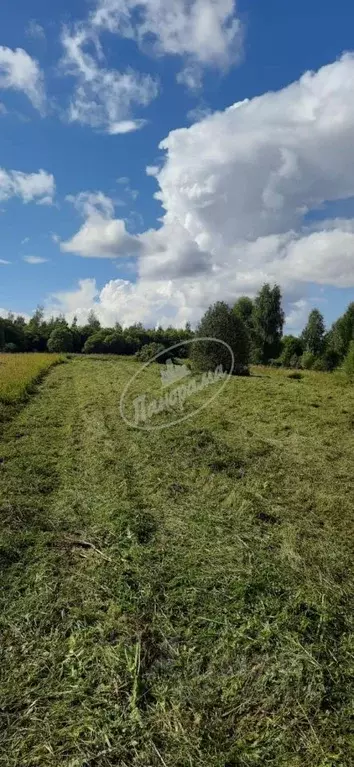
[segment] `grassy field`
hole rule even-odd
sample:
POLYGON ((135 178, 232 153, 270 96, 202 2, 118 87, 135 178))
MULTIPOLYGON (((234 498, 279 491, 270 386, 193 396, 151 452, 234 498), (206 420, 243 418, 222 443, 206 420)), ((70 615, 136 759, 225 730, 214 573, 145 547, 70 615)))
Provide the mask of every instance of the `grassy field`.
MULTIPOLYGON (((75 359, 50 371, 36 394, 5 428, 0 446, 1 574, 3 588, 1 600, 0 764, 9 767, 282 767, 349 767, 354 764, 353 717, 354 645, 353 612, 354 388, 337 374, 304 373, 301 380, 290 379, 285 371, 256 368, 251 378, 234 378, 212 404, 192 419, 165 431, 145 432, 128 428, 119 414, 119 397, 138 363, 129 359, 85 359, 75 359)), ((149 369, 150 385, 158 385, 158 367, 149 369)))
POLYGON ((57 354, 41 353, 15 354, 0 354, 0 403, 13 403, 19 401, 30 392, 35 382, 52 366, 58 363, 63 359, 62 355, 57 354))

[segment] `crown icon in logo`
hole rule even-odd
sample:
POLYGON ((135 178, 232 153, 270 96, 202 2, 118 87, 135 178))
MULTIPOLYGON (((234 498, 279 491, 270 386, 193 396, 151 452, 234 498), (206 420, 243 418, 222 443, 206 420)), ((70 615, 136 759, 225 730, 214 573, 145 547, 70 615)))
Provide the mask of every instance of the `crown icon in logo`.
POLYGON ((173 363, 172 359, 168 359, 164 367, 160 372, 162 388, 165 388, 183 379, 191 374, 191 372, 185 364, 179 365, 173 363))

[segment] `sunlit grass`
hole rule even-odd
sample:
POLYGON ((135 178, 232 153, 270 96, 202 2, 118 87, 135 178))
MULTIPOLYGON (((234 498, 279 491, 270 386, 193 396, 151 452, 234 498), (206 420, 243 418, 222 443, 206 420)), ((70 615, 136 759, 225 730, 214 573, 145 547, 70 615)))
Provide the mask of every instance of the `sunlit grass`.
POLYGON ((0 402, 9 403, 14 403, 22 399, 31 389, 33 385, 45 371, 62 360, 62 356, 58 354, 40 353, 31 353, 25 354, 0 354, 0 402))
MULTIPOLYGON (((0 745, 0 764, 8 767, 267 767, 348 767, 354 764, 353 717, 354 641, 353 503, 354 493, 354 386, 333 375, 305 371, 300 379, 289 378, 290 372, 256 367, 249 378, 233 378, 217 399, 191 419, 164 431, 146 432, 130 429, 120 416, 119 396, 138 368, 135 359, 80 358, 52 370, 38 392, 5 426, 0 445, 0 745)), ((148 391, 160 388, 158 365, 146 370, 148 391)))

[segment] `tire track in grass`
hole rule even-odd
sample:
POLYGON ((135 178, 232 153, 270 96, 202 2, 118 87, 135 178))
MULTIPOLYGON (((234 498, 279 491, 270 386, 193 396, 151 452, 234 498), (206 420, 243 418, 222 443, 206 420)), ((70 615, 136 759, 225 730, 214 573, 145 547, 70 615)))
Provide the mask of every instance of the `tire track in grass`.
MULTIPOLYGON (((2 669, 6 672, 2 704, 3 724, 7 730, 8 764, 61 764, 75 754, 79 759, 100 751, 105 745, 105 716, 100 727, 96 712, 103 708, 106 691, 112 692, 111 672, 115 665, 116 640, 95 649, 94 643, 105 630, 101 624, 115 624, 115 611, 121 617, 109 585, 111 578, 105 578, 101 568, 108 564, 92 549, 85 551, 75 545, 77 539, 97 540, 103 530, 106 539, 113 535, 106 509, 111 499, 102 487, 105 467, 98 449, 101 435, 99 413, 95 422, 87 418, 86 403, 80 384, 80 368, 72 366, 72 377, 60 370, 53 372, 39 394, 11 425, 2 451, 4 455, 1 505, 6 527, 3 550, 8 563, 2 624, 5 639, 2 669), (51 489, 43 480, 43 466, 52 480, 51 489), (17 443, 16 434, 20 428, 24 436, 17 443), (107 656, 101 668, 100 650, 107 656), (103 688, 101 700, 99 690, 101 684, 103 688), (90 709, 91 694, 95 698, 90 709)), ((119 674, 122 678, 115 682, 117 690, 127 687, 126 659, 120 650, 119 674)), ((130 634, 123 619, 123 633, 130 634)))
POLYGON ((27 540, 26 556, 22 556, 18 538, 15 547, 19 553, 18 560, 10 565, 6 586, 3 628, 5 636, 4 662, 11 685, 5 684, 2 708, 8 741, 13 753, 8 764, 61 764, 74 757, 83 762, 109 753, 133 763, 137 736, 141 737, 141 713, 146 706, 147 694, 143 680, 145 670, 155 657, 154 640, 149 633, 146 611, 142 616, 137 610, 138 585, 133 576, 135 552, 148 541, 146 524, 141 517, 141 499, 137 494, 136 474, 132 473, 132 462, 115 460, 116 446, 104 423, 103 407, 107 394, 98 370, 98 381, 90 365, 71 365, 71 376, 56 372, 43 387, 41 393, 12 425, 5 445, 7 478, 6 493, 9 500, 9 532, 27 540), (43 504, 37 500, 42 488, 37 481, 43 466, 51 466, 53 482, 43 504), (14 506, 20 508, 25 498, 29 514, 21 519, 25 532, 18 531, 19 516, 13 515, 14 506), (24 438, 17 444, 15 434, 20 427, 24 438), (113 748, 113 735, 122 742, 113 748))

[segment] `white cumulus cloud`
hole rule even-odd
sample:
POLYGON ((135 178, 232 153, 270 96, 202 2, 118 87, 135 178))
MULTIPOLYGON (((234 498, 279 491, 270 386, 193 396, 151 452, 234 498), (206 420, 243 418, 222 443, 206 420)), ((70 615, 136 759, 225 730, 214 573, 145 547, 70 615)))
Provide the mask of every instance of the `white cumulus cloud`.
POLYGON ((156 179, 158 190, 155 195, 165 211, 160 228, 129 236, 121 219, 115 219, 113 208, 93 214, 86 210, 83 227, 61 248, 84 255, 122 256, 137 253, 138 278, 135 285, 114 279, 97 295, 97 305, 117 314, 117 319, 133 318, 146 322, 196 320, 210 303, 221 298, 231 302, 242 293, 254 294, 265 281, 277 281, 283 286, 289 318, 305 310, 300 303, 311 284, 354 287, 354 219, 328 216, 321 222, 321 210, 329 210, 332 202, 339 211, 341 200, 354 198, 354 55, 346 54, 339 60, 315 72, 307 72, 298 81, 279 91, 242 102, 208 116, 187 128, 172 131, 159 146, 166 156, 161 167, 150 166, 147 172, 156 179))
POLYGON ((85 216, 85 221, 77 233, 69 241, 60 243, 61 251, 66 252, 71 252, 84 257, 92 257, 115 258, 121 255, 131 255, 141 252, 141 246, 138 238, 128 233, 123 219, 114 219, 114 204, 112 200, 101 192, 90 193, 83 192, 75 196, 68 195, 67 200, 73 204, 81 215, 85 216))
POLYGON ((118 319, 124 326, 128 326, 140 320, 147 326, 154 326, 157 320, 166 326, 171 324, 184 325, 191 315, 184 292, 177 289, 172 282, 156 281, 134 284, 126 280, 118 279, 109 281, 100 291, 94 279, 84 279, 79 281, 78 288, 73 291, 53 293, 46 302, 46 312, 47 316, 63 313, 71 321, 76 314, 79 322, 86 323, 89 312, 93 309, 103 325, 112 326, 118 319))
POLYGON ((44 112, 45 100, 44 79, 40 68, 38 62, 29 55, 26 51, 21 48, 13 50, 11 48, 0 46, 0 89, 10 89, 22 92, 27 96, 35 108, 41 112, 44 112))
POLYGON ((5 201, 12 197, 20 197, 24 203, 35 202, 38 204, 52 204, 55 191, 55 183, 54 176, 48 173, 42 169, 37 172, 27 174, 23 172, 14 170, 7 171, 0 167, 0 201, 5 201))

